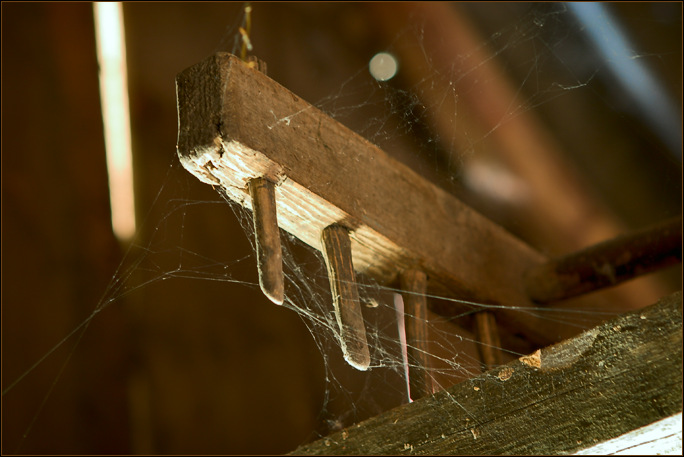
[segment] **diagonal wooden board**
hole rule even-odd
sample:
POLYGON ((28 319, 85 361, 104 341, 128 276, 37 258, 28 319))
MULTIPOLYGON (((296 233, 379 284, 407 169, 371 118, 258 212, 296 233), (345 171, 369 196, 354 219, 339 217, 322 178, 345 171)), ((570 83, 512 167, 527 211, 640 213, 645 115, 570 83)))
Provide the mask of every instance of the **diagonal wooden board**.
MULTIPOLYGON (((546 260, 542 255, 446 192, 427 181, 380 149, 231 54, 218 53, 180 73, 176 80, 179 117, 178 155, 185 168, 205 183, 221 186, 232 199, 248 208, 252 207, 247 183, 252 178, 264 177, 278 184, 275 191, 279 226, 320 251, 321 230, 335 223, 350 229, 354 269, 386 284, 395 281, 399 273, 408 269, 420 269, 428 275, 428 291, 505 307, 496 311, 502 324, 540 345, 556 340, 557 332, 549 330, 542 319, 523 310, 534 306, 524 289, 523 274, 546 260)), ((464 310, 454 303, 454 313, 464 310)))
POLYGON ((572 453, 619 436, 682 411, 682 292, 677 292, 646 308, 626 314, 570 339, 451 387, 433 395, 394 409, 295 450, 294 455, 372 455, 376 454, 461 455, 547 455, 572 453))

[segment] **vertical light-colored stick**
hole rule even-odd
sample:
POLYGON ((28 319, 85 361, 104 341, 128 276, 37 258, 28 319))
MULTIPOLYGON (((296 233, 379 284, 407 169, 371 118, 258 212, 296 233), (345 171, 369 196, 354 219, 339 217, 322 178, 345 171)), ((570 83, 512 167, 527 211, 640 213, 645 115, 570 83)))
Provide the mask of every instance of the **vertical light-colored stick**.
POLYGON ((503 357, 500 349, 501 345, 496 322, 494 314, 488 311, 482 311, 475 314, 475 321, 476 337, 478 341, 478 348, 485 371, 503 363, 503 357))
POLYGON ((275 193, 275 184, 264 178, 254 178, 249 181, 249 189, 252 202, 259 280, 262 291, 274 303, 281 305, 284 300, 284 280, 282 266, 282 254, 276 210, 275 193))
POLYGON ((322 233, 323 252, 327 267, 336 318, 340 331, 340 343, 344 358, 353 367, 363 371, 367 370, 370 364, 370 357, 366 334, 352 262, 351 243, 347 229, 335 224, 324 229, 322 233))
POLYGON ((406 335, 407 352, 409 365, 409 397, 414 400, 433 393, 432 378, 430 374, 427 319, 427 303, 426 299, 427 277, 423 271, 413 269, 402 272, 400 279, 401 289, 406 292, 403 293, 404 309, 404 319, 406 335))

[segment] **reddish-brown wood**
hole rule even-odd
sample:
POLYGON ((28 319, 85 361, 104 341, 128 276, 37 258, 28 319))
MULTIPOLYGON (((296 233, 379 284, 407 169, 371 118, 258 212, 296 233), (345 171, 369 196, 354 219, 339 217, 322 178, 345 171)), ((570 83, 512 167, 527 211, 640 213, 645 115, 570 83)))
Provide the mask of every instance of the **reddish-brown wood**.
MULTIPOLYGON (((181 73, 177 78, 179 117, 178 152, 183 165, 203 182, 221 186, 230 197, 249 208, 253 206, 246 186, 250 179, 262 177, 277 183, 275 191, 279 226, 317 249, 322 250, 320 234, 326 226, 337 224, 349 229, 354 269, 386 283, 394 281, 400 271, 418 266, 429 275, 428 290, 505 306, 496 311, 506 316, 502 321, 512 329, 539 343, 551 341, 555 338, 546 331, 539 318, 506 309, 506 305, 518 307, 532 306, 523 287, 522 273, 545 261, 543 256, 451 195, 431 184, 378 148, 237 58, 227 53, 219 53, 181 73)), ((452 308, 471 309, 453 302, 452 308)))
POLYGON ((561 300, 619 284, 630 279, 682 262, 682 220, 681 216, 645 229, 610 240, 606 241, 539 266, 530 271, 526 280, 527 288, 531 298, 538 302, 545 303, 561 300))
POLYGON ((370 364, 370 356, 363 318, 351 255, 351 243, 347 229, 338 225, 333 225, 323 230, 322 239, 323 252, 327 266, 335 314, 340 333, 340 344, 345 360, 355 368, 363 371, 367 370, 370 364))
POLYGON ((280 241, 280 236, 277 219, 274 184, 266 179, 260 178, 254 178, 249 181, 248 185, 253 208, 253 220, 260 286, 265 295, 276 304, 282 304, 284 300, 284 280, 282 266, 282 251, 280 241))
POLYGON ((541 455, 570 454, 682 411, 682 293, 678 292, 647 308, 620 316, 573 338, 535 352, 430 396, 396 408, 295 450, 294 455, 394 455, 407 454, 430 455, 541 455))

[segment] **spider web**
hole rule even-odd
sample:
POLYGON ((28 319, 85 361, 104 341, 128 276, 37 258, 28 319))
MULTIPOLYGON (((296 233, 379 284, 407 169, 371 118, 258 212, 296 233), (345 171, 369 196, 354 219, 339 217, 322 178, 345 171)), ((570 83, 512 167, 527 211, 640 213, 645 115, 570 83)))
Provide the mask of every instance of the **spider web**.
MULTIPOLYGON (((52 385, 57 384, 72 355, 82 347, 81 339, 92 322, 105 318, 108 307, 124 305, 141 323, 132 338, 138 346, 165 344, 169 351, 189 360, 189 391, 160 391, 152 394, 161 406, 165 397, 180 395, 191 399, 204 387, 203 377, 225 379, 226 391, 237 390, 229 399, 218 393, 225 405, 237 403, 245 382, 235 379, 253 369, 258 375, 287 376, 288 370, 305 370, 315 381, 304 391, 269 393, 301 396, 301 402, 318 411, 315 422, 300 426, 311 430, 300 442, 313 440, 410 401, 407 391, 408 362, 402 345, 402 291, 364 276, 357 278, 371 357, 371 369, 362 373, 348 366, 342 358, 325 263, 320 253, 281 230, 286 288, 286 300, 281 308, 259 298, 251 213, 217 190, 199 183, 173 158, 168 166, 167 177, 142 228, 96 307, 68 334, 3 391, 3 397, 45 360, 66 347, 52 385), (225 214, 227 225, 240 225, 243 238, 226 240, 211 227, 202 226, 205 212, 225 214), (291 351, 310 351, 305 358, 292 353, 277 367, 264 367, 261 353, 279 344, 291 351), (295 318, 301 322, 299 330, 282 331, 242 308, 258 307, 258 314, 273 313, 290 322, 295 318), (186 324, 205 334, 200 342, 163 319, 165 315, 190 310, 186 324), (230 364, 233 351, 253 351, 254 366, 237 367, 230 364), (225 366, 206 365, 198 367, 201 351, 213 351, 226 358, 225 366), (215 302, 193 304, 193 289, 214 290, 215 302), (239 325, 211 321, 214 310, 230 306, 228 315, 239 325), (204 186, 204 198, 189 197, 192 188, 204 186), (210 241, 188 238, 187 233, 205 233, 210 241), (260 340, 279 339, 276 343, 254 343, 253 334, 260 340), (183 310, 170 297, 180 293, 183 310), (309 343, 283 341, 295 335, 309 343)), ((517 205, 529 198, 529 187, 501 163, 487 169, 499 184, 488 187, 481 174, 480 157, 496 161, 494 135, 506 124, 541 109, 555 110, 557 101, 580 91, 600 91, 605 84, 601 57, 582 55, 583 27, 563 3, 517 6, 518 19, 484 28, 487 38, 449 63, 439 61, 426 37, 426 21, 418 16, 381 50, 400 56, 408 41, 414 49, 415 62, 399 61, 398 79, 382 82, 373 79, 364 65, 352 74, 343 74, 334 91, 310 100, 318 108, 450 192, 487 210, 490 203, 517 205), (489 127, 478 126, 469 102, 483 96, 488 82, 472 78, 479 65, 486 66, 489 59, 498 61, 516 85, 504 111, 489 127), (412 69, 429 69, 407 82, 402 73, 412 69), (484 204, 472 196, 479 192, 486 195, 484 204)), ((430 374, 436 392, 483 372, 476 337, 467 329, 471 314, 490 309, 491 305, 431 295, 426 298, 433 309, 458 301, 467 311, 449 318, 430 312, 428 318, 430 374)), ((582 331, 616 314, 612 309, 587 309, 563 305, 525 310, 549 322, 582 331)), ((236 29, 245 21, 242 15, 235 18, 224 37, 233 44, 220 43, 219 49, 239 54, 241 36, 236 29)), ((533 348, 523 345, 501 347, 504 363, 527 354, 533 348)), ((29 436, 52 392, 51 386, 27 426, 25 436, 29 436)), ((236 446, 223 452, 261 452, 233 437, 236 446)), ((269 396, 264 386, 264 399, 250 400, 245 408, 267 408, 269 396)), ((487 15, 487 9, 469 5, 465 7, 475 19, 487 15)), ((207 439, 221 430, 221 424, 207 425, 207 439)), ((203 452, 181 447, 157 450, 165 452, 203 452)), ((163 417, 164 406, 148 417, 163 417)), ((648 59, 651 55, 635 53, 630 57, 648 59)), ((510 230, 516 231, 516 220, 508 221, 510 230)), ((476 421, 475 412, 465 411, 476 421)))

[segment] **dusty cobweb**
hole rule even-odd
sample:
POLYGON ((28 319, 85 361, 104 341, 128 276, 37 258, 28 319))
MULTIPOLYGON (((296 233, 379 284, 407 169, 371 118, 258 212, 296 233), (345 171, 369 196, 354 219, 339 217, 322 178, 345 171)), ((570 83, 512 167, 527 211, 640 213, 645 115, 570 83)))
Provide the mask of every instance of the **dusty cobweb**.
MULTIPOLYGON (((583 27, 564 3, 526 6, 518 20, 486 32, 485 38, 454 61, 444 62, 435 55, 432 42, 426 39, 426 22, 420 18, 402 28, 381 51, 398 58, 397 76, 386 80, 374 80, 366 64, 347 75, 334 92, 309 102, 401 161, 413 166, 417 172, 459 197, 473 191, 471 157, 490 154, 493 133, 512 120, 581 91, 593 91, 605 69, 599 60, 581 59, 583 27), (485 128, 478 127, 469 102, 486 90, 488 83, 471 77, 490 60, 496 60, 510 79, 516 82, 503 114, 485 128), (415 69, 413 78, 405 75, 415 69)), ((69 355, 79 350, 78 341, 93 319, 106 319, 106 310, 145 290, 164 288, 166 281, 181 281, 189 290, 210 285, 218 291, 241 287, 258 294, 252 214, 231 199, 218 187, 204 200, 188 198, 190 186, 207 186, 194 179, 174 158, 170 158, 168 176, 156 199, 148 219, 98 303, 80 325, 60 341, 2 393, 7 394, 59 346, 70 345, 69 355), (186 228, 202 212, 220 211, 237 221, 244 231, 243 247, 204 249, 185 237, 186 228)), ((344 363, 339 345, 339 328, 334 315, 326 267, 322 255, 287 232, 281 231, 285 280, 285 309, 302 319, 323 363, 318 423, 306 439, 311 440, 410 401, 407 389, 408 362, 401 324, 402 292, 397 286, 377 283, 374 278, 358 276, 358 286, 371 358, 369 370, 360 373, 344 363)), ((427 296, 431 309, 443 309, 454 305, 459 311, 451 315, 427 314, 429 370, 435 392, 482 373, 477 339, 469 329, 473 314, 486 310, 496 310, 496 305, 460 299, 455 296, 427 296)), ((558 306, 519 310, 537 316, 552 325, 561 324, 580 332, 615 314, 613 310, 568 308, 558 306)), ((238 55, 244 34, 234 30, 244 22, 243 16, 235 19, 226 35, 235 45, 222 48, 238 55)), ((534 348, 522 345, 501 347, 504 363, 527 354, 534 348)), ((524 199, 525 187, 504 171, 500 181, 510 180, 524 199)), ((33 422, 27 425, 26 436, 30 435, 33 422)), ((476 412, 465 411, 477 422, 476 412)))

